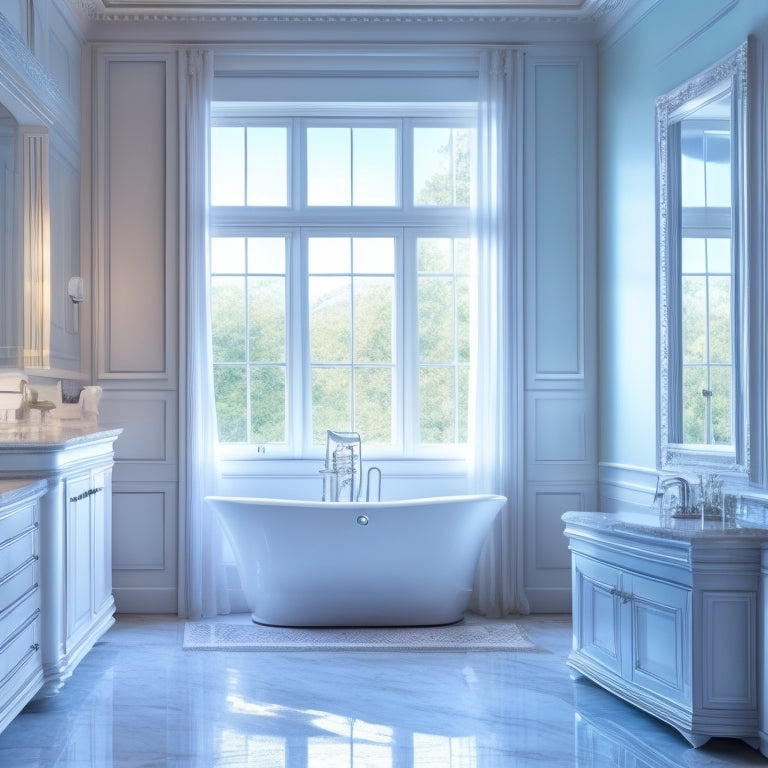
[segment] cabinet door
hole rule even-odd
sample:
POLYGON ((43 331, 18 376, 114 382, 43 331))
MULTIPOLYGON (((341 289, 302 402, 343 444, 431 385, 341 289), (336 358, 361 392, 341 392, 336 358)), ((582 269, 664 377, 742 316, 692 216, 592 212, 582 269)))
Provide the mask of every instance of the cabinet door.
POLYGON ((66 635, 68 649, 89 628, 92 616, 92 593, 93 551, 91 513, 91 477, 89 473, 68 479, 66 485, 66 562, 67 626, 66 635))
POLYGON ((632 612, 627 621, 627 657, 625 661, 624 677, 645 689, 682 702, 690 702, 691 688, 691 591, 686 588, 636 575, 625 576, 623 597, 627 608, 632 612))
POLYGON ((574 650, 616 673, 621 674, 620 601, 617 596, 620 591, 621 581, 621 573, 615 568, 574 554, 574 589, 576 600, 575 607, 574 650))
POLYGON ((112 545, 111 480, 112 470, 95 471, 91 480, 91 487, 94 492, 91 496, 93 536, 94 547, 92 555, 93 559, 93 610, 95 615, 99 613, 107 603, 112 603, 112 545))

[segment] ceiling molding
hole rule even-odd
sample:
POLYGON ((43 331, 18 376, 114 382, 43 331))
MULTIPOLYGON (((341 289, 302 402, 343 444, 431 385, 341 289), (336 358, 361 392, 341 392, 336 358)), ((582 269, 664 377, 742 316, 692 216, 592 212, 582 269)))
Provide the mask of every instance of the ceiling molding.
POLYGON ((64 0, 74 15, 92 22, 199 22, 232 23, 278 21, 342 22, 347 21, 398 21, 485 22, 492 21, 521 23, 564 22, 598 23, 613 15, 619 15, 632 0, 393 0, 290 0, 170 0, 64 0))

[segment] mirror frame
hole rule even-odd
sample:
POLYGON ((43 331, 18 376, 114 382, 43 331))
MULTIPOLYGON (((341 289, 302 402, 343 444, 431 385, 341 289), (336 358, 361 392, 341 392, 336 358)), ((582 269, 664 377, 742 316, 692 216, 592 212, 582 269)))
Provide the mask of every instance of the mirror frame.
POLYGON ((656 101, 656 134, 658 322, 658 408, 657 412, 658 448, 657 465, 659 470, 684 472, 688 470, 724 472, 748 476, 750 468, 749 405, 749 268, 747 191, 748 187, 748 93, 747 89, 748 45, 746 41, 733 53, 656 101), (731 104, 732 190, 732 308, 734 386, 733 393, 733 447, 677 443, 672 440, 671 425, 675 419, 675 408, 682 408, 672 395, 671 380, 677 376, 672 367, 674 356, 670 348, 675 325, 679 323, 679 314, 671 298, 679 273, 672 265, 672 260, 679 257, 679 249, 670 233, 670 222, 676 217, 673 213, 668 171, 675 146, 670 139, 671 127, 706 103, 729 93, 731 104))

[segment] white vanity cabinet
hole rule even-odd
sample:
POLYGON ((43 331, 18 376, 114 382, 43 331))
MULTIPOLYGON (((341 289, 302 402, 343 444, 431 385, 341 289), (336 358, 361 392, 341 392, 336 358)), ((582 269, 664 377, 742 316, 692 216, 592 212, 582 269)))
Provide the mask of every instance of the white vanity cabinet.
POLYGON ((66 544, 66 582, 65 653, 71 665, 80 650, 84 649, 88 635, 94 632, 94 627, 106 616, 112 617, 115 608, 111 590, 111 512, 108 501, 111 497, 111 469, 102 465, 64 479, 65 507, 64 536, 66 544))
POLYGON ((46 480, 47 492, 41 497, 39 530, 40 546, 41 651, 44 675, 43 696, 55 693, 93 645, 114 622, 115 603, 112 596, 111 543, 111 480, 113 461, 113 445, 121 430, 103 430, 91 425, 62 426, 58 425, 29 426, 23 425, 16 429, 0 431, 0 479, 7 477, 39 478, 46 480))
POLYGON ((44 679, 41 645, 41 607, 39 549, 39 500, 47 488, 45 481, 16 480, 0 480, 0 732, 43 687, 44 679))
POLYGON ((567 663, 579 673, 676 728, 695 747, 714 736, 735 737, 759 747, 758 632, 761 552, 768 530, 697 520, 672 520, 662 524, 655 515, 570 512, 563 515, 572 553, 573 602, 573 646, 567 663))

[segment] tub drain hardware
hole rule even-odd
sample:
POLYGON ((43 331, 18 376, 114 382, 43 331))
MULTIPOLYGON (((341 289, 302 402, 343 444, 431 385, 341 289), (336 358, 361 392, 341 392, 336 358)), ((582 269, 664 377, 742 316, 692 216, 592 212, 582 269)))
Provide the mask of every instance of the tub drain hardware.
POLYGON ((356 520, 357 524, 363 526, 367 526, 369 522, 369 518, 365 515, 361 514, 357 516, 356 520))

